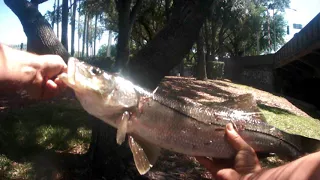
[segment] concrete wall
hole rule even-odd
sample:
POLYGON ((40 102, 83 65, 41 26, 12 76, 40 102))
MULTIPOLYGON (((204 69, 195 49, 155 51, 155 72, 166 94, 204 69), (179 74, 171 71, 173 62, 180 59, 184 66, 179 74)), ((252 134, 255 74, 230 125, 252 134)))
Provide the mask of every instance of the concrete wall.
POLYGON ((243 57, 231 58, 224 59, 221 61, 225 62, 225 77, 233 81, 248 85, 260 89, 268 91, 274 91, 273 84, 273 54, 268 55, 258 56, 243 57))

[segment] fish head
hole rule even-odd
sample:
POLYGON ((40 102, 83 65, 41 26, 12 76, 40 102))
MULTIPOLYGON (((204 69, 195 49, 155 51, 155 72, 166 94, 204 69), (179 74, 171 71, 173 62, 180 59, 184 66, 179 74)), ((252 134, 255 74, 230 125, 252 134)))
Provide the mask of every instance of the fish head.
POLYGON ((67 72, 59 75, 59 78, 69 87, 73 89, 75 93, 77 98, 80 102, 83 108, 89 113, 101 119, 104 119, 109 116, 117 113, 121 113, 124 109, 136 106, 138 103, 138 96, 134 88, 134 85, 129 81, 123 78, 107 72, 99 68, 79 60, 75 58, 70 58, 68 61, 68 67, 67 72))

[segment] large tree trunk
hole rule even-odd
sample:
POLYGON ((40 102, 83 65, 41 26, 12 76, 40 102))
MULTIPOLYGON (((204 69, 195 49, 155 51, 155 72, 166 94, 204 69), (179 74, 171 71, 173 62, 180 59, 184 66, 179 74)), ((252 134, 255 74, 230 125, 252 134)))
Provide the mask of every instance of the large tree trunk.
POLYGON ((38 0, 31 0, 30 2, 33 4, 36 9, 38 9, 38 0))
POLYGON ((61 43, 63 44, 67 51, 68 49, 68 0, 63 0, 62 5, 62 28, 61 39, 61 43))
POLYGON ((175 0, 173 6, 172 15, 167 25, 142 49, 130 61, 125 71, 125 73, 129 79, 136 83, 149 89, 154 89, 165 75, 169 74, 170 70, 181 62, 184 57, 190 50, 193 44, 199 36, 199 31, 205 19, 214 0, 189 1, 175 0))
POLYGON ((201 31, 197 40, 197 73, 196 78, 199 80, 206 80, 207 78, 206 67, 206 63, 204 53, 204 45, 203 34, 201 31))
POLYGON ((72 17, 71 26, 71 56, 74 56, 75 50, 75 45, 74 47, 75 39, 75 24, 76 14, 77 0, 74 0, 73 3, 72 17))
POLYGON ((5 4, 14 12, 19 19, 23 27, 25 33, 28 39, 29 45, 27 51, 32 52, 38 54, 58 54, 66 61, 70 56, 59 40, 56 36, 50 25, 37 9, 29 2, 25 0, 4 0, 5 4))

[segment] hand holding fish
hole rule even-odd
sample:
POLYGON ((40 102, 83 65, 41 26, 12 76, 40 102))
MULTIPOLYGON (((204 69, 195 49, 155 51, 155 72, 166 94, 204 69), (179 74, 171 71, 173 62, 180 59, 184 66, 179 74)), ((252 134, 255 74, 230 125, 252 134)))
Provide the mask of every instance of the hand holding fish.
POLYGON ((240 179, 240 177, 245 175, 260 171, 261 167, 259 160, 253 148, 248 145, 240 136, 233 127, 231 123, 226 125, 226 136, 229 142, 233 147, 233 148, 237 150, 237 153, 234 160, 225 160, 213 159, 211 160, 205 157, 196 157, 200 164, 207 168, 213 176, 217 179, 228 179, 226 180, 240 179))
POLYGON ((260 180, 279 179, 283 179, 316 180, 320 179, 320 152, 315 152, 300 158, 284 165, 273 168, 262 168, 259 162, 259 160, 253 148, 248 145, 240 136, 233 127, 231 123, 226 125, 226 135, 229 142, 237 152, 236 157, 232 160, 226 160, 210 159, 203 157, 196 157, 200 164, 207 168, 212 175, 215 179, 230 180, 249 180, 260 180))
POLYGON ((51 98, 58 94, 63 89, 66 87, 62 81, 56 76, 67 70, 67 66, 60 56, 54 55, 38 55, 13 49, 4 45, 0 45, 0 65, 1 69, 0 74, 0 82, 2 83, 1 90, 4 91, 14 91, 22 89, 26 90, 32 98, 39 99, 46 99, 51 98))

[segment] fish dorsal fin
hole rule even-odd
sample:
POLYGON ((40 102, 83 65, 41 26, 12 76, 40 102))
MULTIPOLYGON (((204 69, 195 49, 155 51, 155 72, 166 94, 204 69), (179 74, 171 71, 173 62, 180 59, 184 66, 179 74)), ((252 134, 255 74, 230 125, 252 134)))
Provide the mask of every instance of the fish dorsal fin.
POLYGON ((231 109, 235 109, 244 111, 249 112, 258 112, 259 110, 252 94, 243 94, 225 101, 219 104, 219 106, 222 106, 227 107, 231 109))
POLYGON ((122 116, 118 125, 117 133, 116 138, 117 143, 120 145, 125 141, 125 139, 127 131, 127 127, 128 121, 130 117, 129 113, 127 112, 129 111, 125 111, 122 115, 122 116))
POLYGON ((218 106, 222 107, 226 107, 230 109, 244 111, 242 112, 249 113, 253 113, 254 116, 261 121, 266 121, 264 116, 263 115, 260 111, 257 105, 256 101, 253 96, 254 95, 247 93, 249 94, 243 94, 236 97, 230 99, 219 104, 218 106))
POLYGON ((129 136, 128 139, 130 148, 132 152, 134 159, 135 164, 137 169, 141 175, 142 175, 148 172, 150 169, 156 162, 160 153, 160 148, 154 146, 146 142, 142 141, 138 141, 131 136, 129 136))

